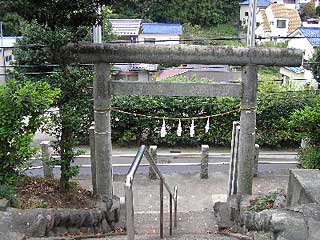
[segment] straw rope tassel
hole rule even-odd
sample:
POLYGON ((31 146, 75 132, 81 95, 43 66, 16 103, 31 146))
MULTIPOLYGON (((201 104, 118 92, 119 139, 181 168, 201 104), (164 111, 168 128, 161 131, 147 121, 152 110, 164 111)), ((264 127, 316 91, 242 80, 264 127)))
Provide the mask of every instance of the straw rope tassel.
POLYGON ((190 137, 194 137, 195 133, 195 129, 194 120, 193 118, 192 121, 190 128, 190 137))
POLYGON ((177 136, 179 136, 179 138, 182 134, 182 130, 181 121, 179 118, 179 121, 177 129, 177 136))
POLYGON ((205 128, 205 133, 208 133, 209 132, 210 124, 210 119, 208 116, 207 122, 205 128))
POLYGON ((168 133, 166 132, 165 119, 163 118, 162 128, 161 129, 160 135, 163 139, 166 135, 168 133))

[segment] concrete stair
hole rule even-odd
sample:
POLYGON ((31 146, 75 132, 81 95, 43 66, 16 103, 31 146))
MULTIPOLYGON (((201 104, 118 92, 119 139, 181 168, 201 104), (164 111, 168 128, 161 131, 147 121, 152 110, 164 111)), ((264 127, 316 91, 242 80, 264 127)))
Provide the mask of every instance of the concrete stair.
MULTIPOLYGON (((164 239, 177 240, 235 240, 235 238, 214 234, 216 228, 215 223, 215 219, 212 210, 207 209, 199 211, 178 212, 178 220, 177 229, 173 228, 173 236, 170 237, 169 232, 169 214, 167 213, 164 214, 164 239)), ((135 224, 136 234, 135 239, 140 240, 153 240, 160 239, 159 234, 160 231, 159 214, 158 212, 135 212, 135 224)), ((119 240, 127 240, 126 234, 121 236, 115 236, 109 237, 106 239, 119 240)))
MULTIPOLYGON (((212 234, 209 234, 205 235, 179 235, 171 237, 166 237, 162 239, 166 240, 238 240, 238 239, 220 235, 212 234)), ((159 240, 160 238, 159 236, 145 235, 136 235, 135 238, 135 240, 159 240)), ((108 237, 105 239, 114 240, 127 240, 127 237, 125 236, 115 236, 113 237, 108 237)), ((89 240, 95 240, 93 239, 86 239, 89 240)))

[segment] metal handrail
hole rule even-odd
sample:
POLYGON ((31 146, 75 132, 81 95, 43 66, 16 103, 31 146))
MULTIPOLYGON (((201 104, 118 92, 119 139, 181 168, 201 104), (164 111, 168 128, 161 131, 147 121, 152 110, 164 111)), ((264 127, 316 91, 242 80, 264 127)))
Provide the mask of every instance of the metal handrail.
POLYGON ((144 145, 140 146, 132 164, 127 174, 125 185, 125 196, 126 210, 127 240, 134 240, 135 235, 134 222, 133 196, 133 191, 132 187, 135 174, 141 162, 143 156, 145 156, 150 165, 159 178, 160 180, 160 238, 163 239, 163 188, 164 186, 170 195, 169 199, 170 217, 170 226, 169 230, 170 232, 170 236, 172 236, 172 221, 173 223, 172 215, 173 201, 174 203, 174 227, 177 228, 177 200, 178 188, 176 185, 174 188, 174 193, 172 193, 169 187, 159 169, 144 145))

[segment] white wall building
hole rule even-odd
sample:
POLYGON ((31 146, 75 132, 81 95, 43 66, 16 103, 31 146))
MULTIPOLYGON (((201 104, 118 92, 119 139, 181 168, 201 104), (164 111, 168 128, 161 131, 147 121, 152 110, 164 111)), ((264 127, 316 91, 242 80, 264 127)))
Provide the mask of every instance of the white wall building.
MULTIPOLYGON (((247 26, 248 22, 249 12, 250 11, 249 6, 250 1, 248 0, 247 0, 240 3, 239 2, 240 8, 240 19, 242 27, 243 27, 247 26)), ((257 13, 258 13, 260 9, 265 9, 272 3, 268 0, 257 0, 257 13)))
POLYGON ((310 60, 313 56, 316 48, 320 46, 320 26, 318 27, 300 27, 298 28, 292 33, 289 36, 293 38, 288 41, 288 48, 292 48, 299 49, 303 50, 305 52, 304 57, 305 60, 310 60))
POLYGON ((257 17, 257 28, 255 32, 258 37, 286 37, 302 24, 298 11, 294 9, 287 7, 286 4, 271 4, 264 10, 259 10, 257 17))
POLYGON ((282 73, 283 80, 283 84, 285 85, 289 85, 291 89, 299 90, 303 90, 307 88, 314 89, 318 89, 318 82, 314 79, 312 71, 306 69, 302 67, 281 67, 280 70, 281 75, 282 73))
MULTIPOLYGON (((316 48, 320 46, 320 27, 299 27, 292 33, 288 36, 292 37, 288 42, 288 48, 292 48, 299 49, 304 51, 304 60, 312 60, 316 48)), ((280 72, 283 76, 283 84, 288 84, 294 89, 302 89, 306 87, 309 87, 314 89, 318 89, 318 82, 314 78, 312 71, 309 70, 302 67, 287 67, 285 68, 281 68, 280 72)))
POLYGON ((12 48, 16 42, 17 38, 18 37, 3 37, 1 38, 0 39, 0 85, 5 85, 6 83, 6 70, 7 70, 9 65, 14 61, 14 57, 12 54, 12 48))
POLYGON ((143 23, 142 26, 141 34, 139 34, 138 39, 139 43, 156 44, 179 44, 180 36, 182 33, 182 25, 180 24, 158 23, 143 23))
POLYGON ((125 40, 129 40, 132 42, 136 42, 138 38, 140 31, 142 20, 140 19, 109 19, 109 23, 110 22, 112 27, 112 31, 115 35, 121 39, 125 40))

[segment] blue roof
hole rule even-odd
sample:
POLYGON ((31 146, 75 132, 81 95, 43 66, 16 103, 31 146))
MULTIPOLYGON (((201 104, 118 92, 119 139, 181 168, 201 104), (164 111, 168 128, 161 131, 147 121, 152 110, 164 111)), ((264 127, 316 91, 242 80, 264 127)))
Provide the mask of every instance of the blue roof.
MULTIPOLYGON (((269 0, 257 0, 257 7, 268 7, 271 3, 269 0)), ((243 5, 249 5, 250 1, 249 0, 245 0, 247 1, 244 1, 238 4, 243 5)))
POLYGON ((142 33, 145 34, 182 34, 182 26, 181 24, 177 24, 159 23, 142 23, 142 33))
POLYGON ((301 33, 302 34, 306 37, 313 47, 317 47, 320 46, 320 27, 300 27, 298 28, 301 33))
POLYGON ((287 69, 295 73, 301 73, 305 71, 306 70, 302 67, 284 67, 287 69))

